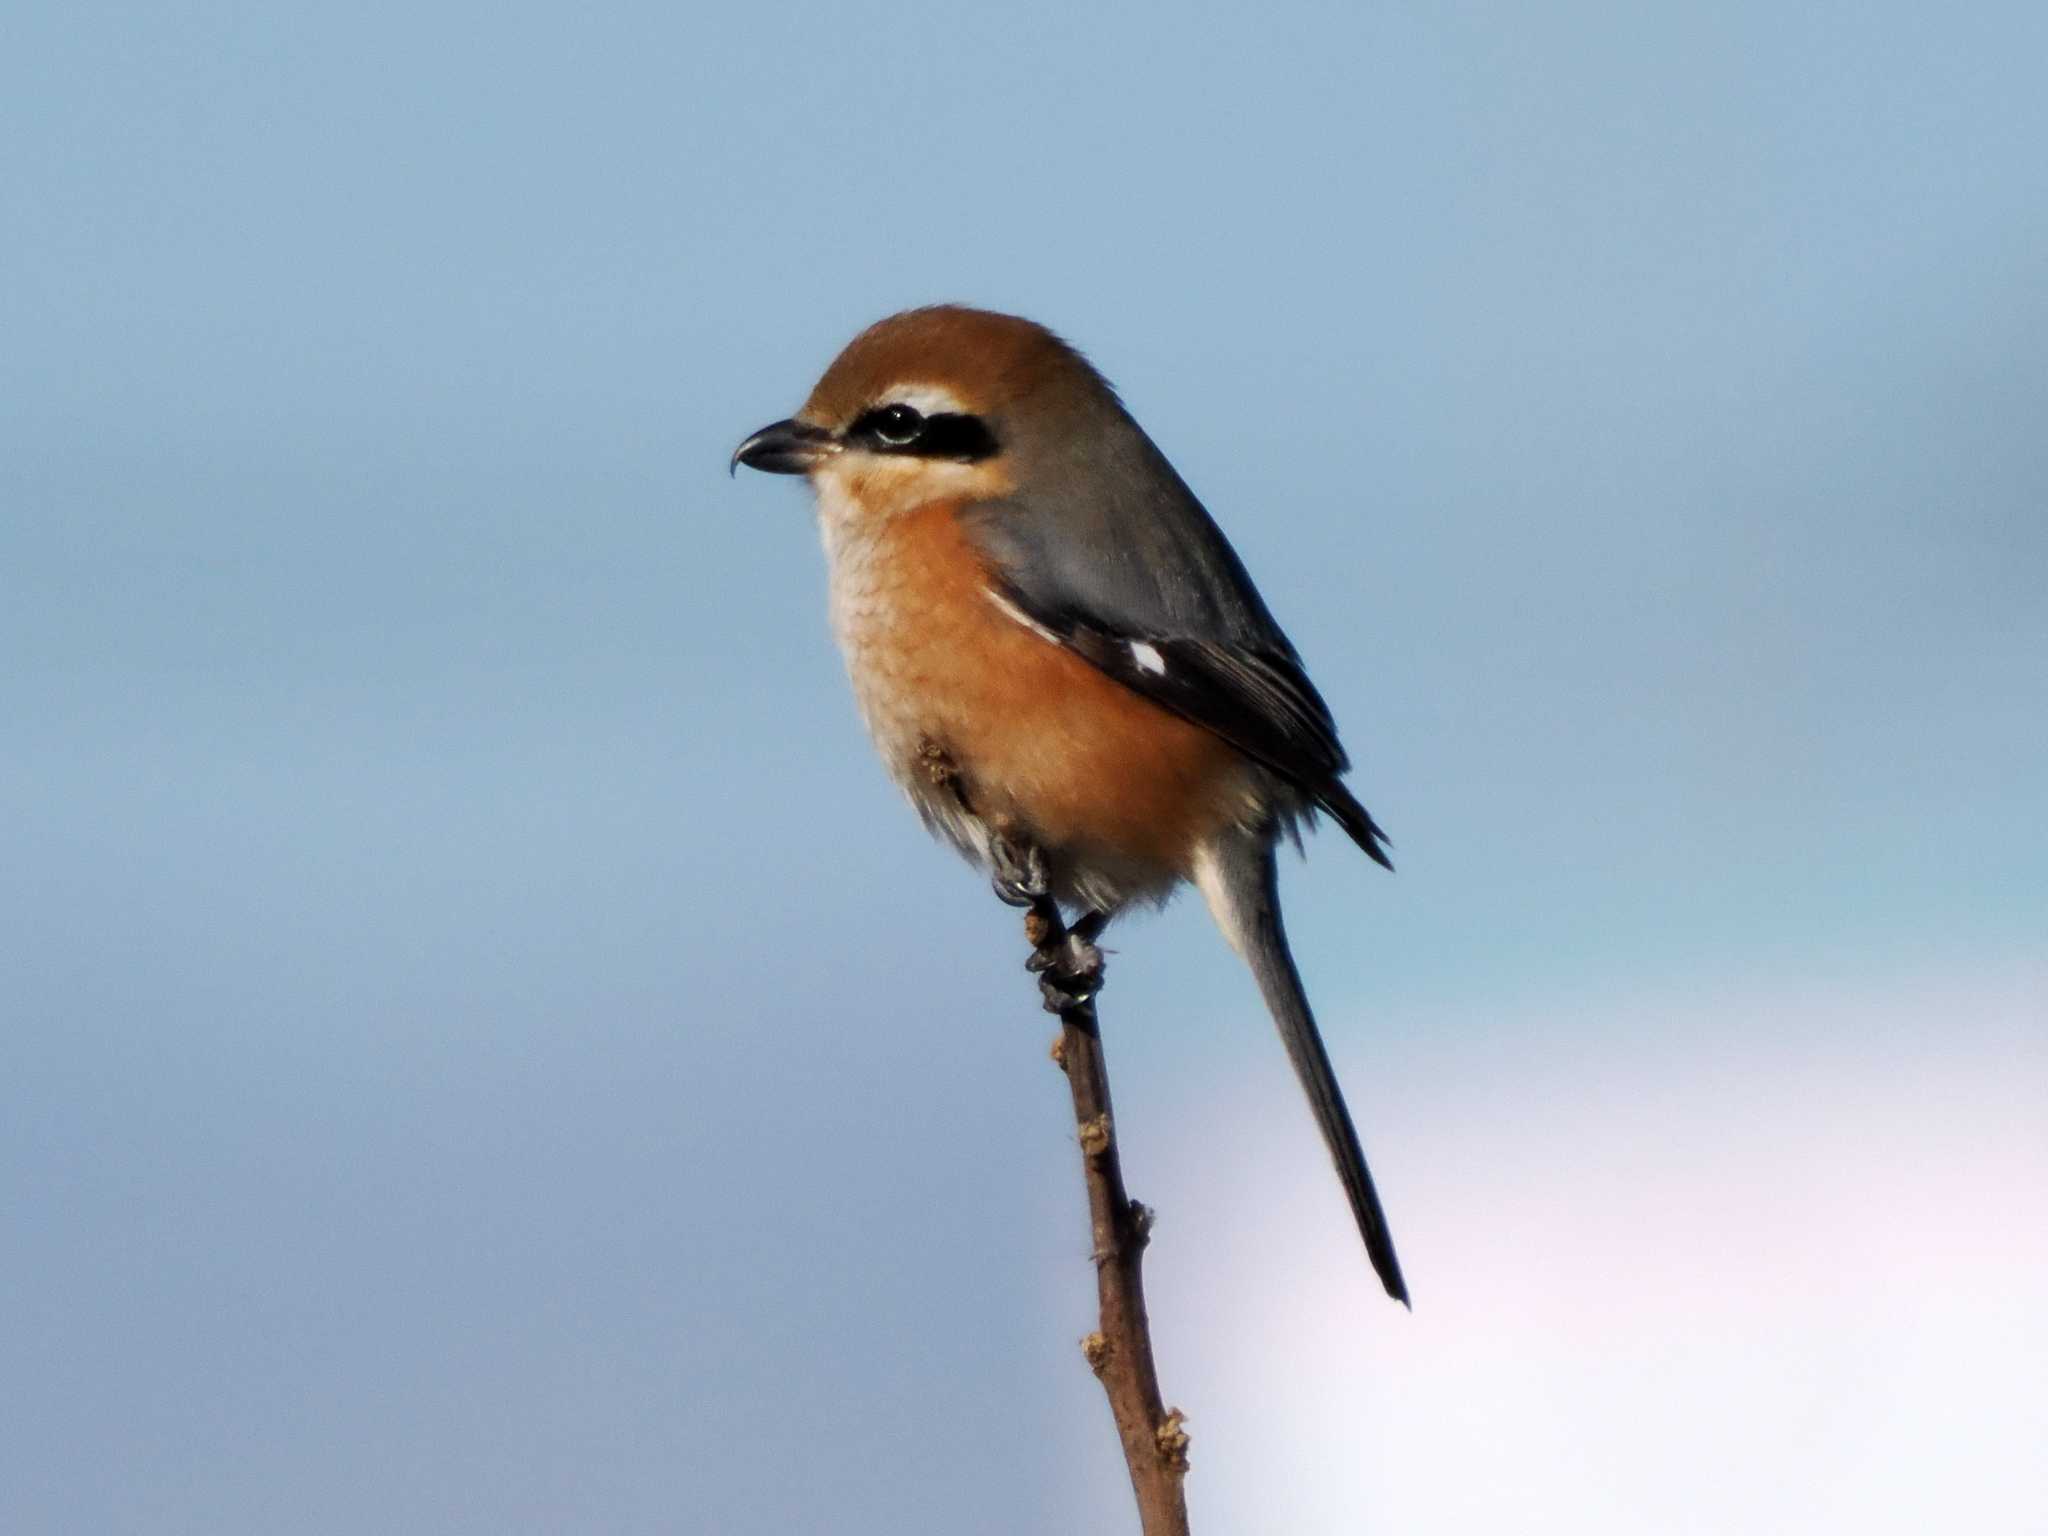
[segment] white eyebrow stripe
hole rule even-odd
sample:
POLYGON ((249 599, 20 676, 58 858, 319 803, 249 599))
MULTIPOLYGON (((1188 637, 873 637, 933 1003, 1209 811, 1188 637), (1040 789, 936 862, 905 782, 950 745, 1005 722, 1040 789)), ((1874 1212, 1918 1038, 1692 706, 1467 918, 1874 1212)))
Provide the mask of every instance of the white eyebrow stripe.
POLYGON ((1167 670, 1165 659, 1155 646, 1145 641, 1133 640, 1126 643, 1132 658, 1141 670, 1163 676, 1167 670))
POLYGON ((1043 639, 1056 645, 1064 643, 1055 632, 1033 619, 994 587, 984 587, 984 594, 1000 612, 1012 620, 1022 625, 1043 639))

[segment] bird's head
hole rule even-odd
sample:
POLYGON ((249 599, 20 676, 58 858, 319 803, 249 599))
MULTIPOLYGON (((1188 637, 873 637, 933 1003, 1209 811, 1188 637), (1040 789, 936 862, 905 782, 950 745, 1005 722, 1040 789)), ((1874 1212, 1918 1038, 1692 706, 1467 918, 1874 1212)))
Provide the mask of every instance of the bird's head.
POLYGON ((907 311, 869 326, 838 355, 795 416, 763 428, 742 442, 731 461, 770 473, 807 474, 820 491, 869 515, 884 515, 942 499, 986 501, 1012 492, 1028 455, 1050 437, 1068 436, 1095 409, 1119 410, 1108 386, 1079 354, 1043 326, 1022 318, 946 304, 907 311))

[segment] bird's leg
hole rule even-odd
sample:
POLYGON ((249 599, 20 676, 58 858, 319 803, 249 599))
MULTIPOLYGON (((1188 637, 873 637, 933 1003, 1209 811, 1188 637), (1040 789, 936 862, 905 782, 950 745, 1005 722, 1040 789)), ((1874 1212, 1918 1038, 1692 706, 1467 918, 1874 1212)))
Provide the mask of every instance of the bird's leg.
POLYGON ((1051 886, 1043 852, 1034 845, 1016 845, 999 826, 982 820, 970 796, 965 777, 947 747, 928 736, 921 736, 915 760, 933 786, 948 794, 968 820, 982 823, 987 833, 992 886, 997 897, 1009 906, 1024 909, 1045 898, 1051 886))
MULTIPOLYGON (((1047 1009, 1056 1013, 1089 1000, 1102 984, 1103 958, 1094 942, 1111 915, 1098 909, 1086 912, 1070 927, 1065 924, 1051 895, 1048 860, 1038 844, 1013 840, 1006 825, 986 823, 992 888, 1000 901, 1026 911, 1025 930, 1034 950, 1026 968, 1039 975, 1047 1009)), ((932 783, 950 794, 965 815, 978 819, 964 778, 948 749, 927 736, 919 740, 917 760, 932 783)))
POLYGON ((1092 944, 1105 928, 1112 915, 1108 910, 1090 909, 1069 926, 1069 933, 1084 942, 1092 944))

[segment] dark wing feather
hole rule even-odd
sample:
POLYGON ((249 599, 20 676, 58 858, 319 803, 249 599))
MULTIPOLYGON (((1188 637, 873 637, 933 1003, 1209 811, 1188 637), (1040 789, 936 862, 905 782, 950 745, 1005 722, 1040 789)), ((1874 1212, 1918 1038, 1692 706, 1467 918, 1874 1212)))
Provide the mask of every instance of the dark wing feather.
POLYGON ((1338 779, 1349 767, 1328 709, 1219 528, 1143 431, 1114 402, 1111 426, 1032 445, 1030 491, 971 506, 962 514, 969 533, 989 559, 1002 597, 1033 623, 1115 680, 1222 738, 1321 804, 1371 857, 1386 865, 1382 833, 1338 779), (1089 458, 1077 457, 1080 443, 1090 444, 1089 458))
POLYGON ((1048 621, 1034 612, 1032 618, 1102 671, 1163 706, 1215 732, 1247 754, 1293 781, 1311 782, 1341 773, 1347 765, 1326 706, 1290 657, 1237 649, 1198 639, 1160 635, 1119 635, 1075 614, 1048 621))

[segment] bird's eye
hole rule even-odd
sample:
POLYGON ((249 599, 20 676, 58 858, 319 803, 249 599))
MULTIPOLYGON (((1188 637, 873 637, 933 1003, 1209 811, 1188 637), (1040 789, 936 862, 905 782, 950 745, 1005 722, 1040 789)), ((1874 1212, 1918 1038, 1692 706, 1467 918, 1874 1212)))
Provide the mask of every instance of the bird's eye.
POLYGON ((873 407, 861 413, 847 428, 846 437, 869 451, 957 463, 975 463, 997 452, 997 444, 986 423, 976 416, 942 408, 927 416, 902 400, 873 407))
POLYGON ((867 424, 877 438, 885 443, 898 446, 908 444, 917 438, 924 428, 925 418, 913 407, 900 403, 887 405, 869 413, 867 424))

